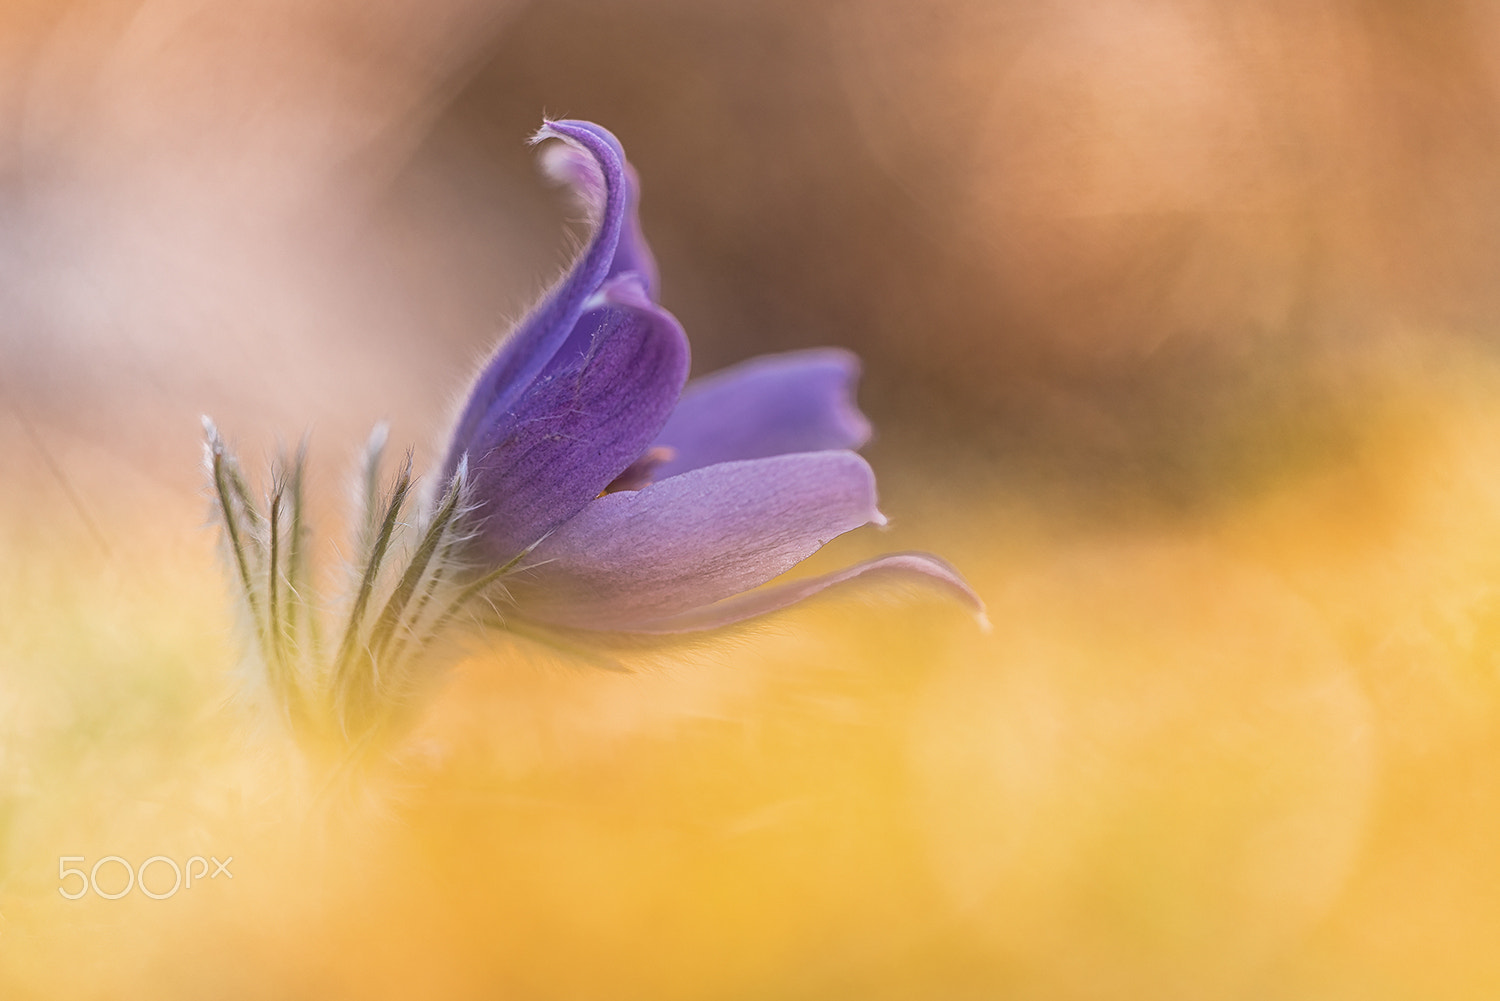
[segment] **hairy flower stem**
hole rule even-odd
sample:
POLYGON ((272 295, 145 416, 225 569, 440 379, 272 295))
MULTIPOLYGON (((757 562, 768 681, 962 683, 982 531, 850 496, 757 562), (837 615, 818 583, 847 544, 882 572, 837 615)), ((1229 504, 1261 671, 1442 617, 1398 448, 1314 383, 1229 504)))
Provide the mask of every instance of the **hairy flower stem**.
POLYGON ((205 419, 207 463, 227 556, 248 614, 259 675, 275 713, 311 760, 335 776, 388 745, 409 723, 418 693, 439 674, 444 657, 432 648, 466 606, 517 566, 526 553, 478 579, 458 554, 474 532, 468 463, 462 461, 428 514, 416 510, 410 453, 406 456, 389 491, 379 490, 379 462, 384 443, 383 429, 378 429, 365 449, 357 489, 361 507, 360 550, 343 632, 333 659, 323 656, 306 544, 305 495, 306 441, 289 460, 284 455, 276 461, 268 494, 259 504, 216 428, 205 419))
POLYGON ((291 521, 287 544, 287 562, 286 583, 289 593, 287 629, 297 647, 296 654, 318 658, 321 640, 317 617, 310 601, 311 594, 306 550, 307 527, 304 515, 307 442, 305 436, 300 443, 292 461, 286 489, 289 502, 291 521), (301 648, 305 633, 306 650, 301 648))
POLYGON ((371 635, 369 644, 372 657, 379 661, 410 601, 460 510, 460 504, 465 492, 467 473, 467 464, 461 464, 429 525, 417 550, 384 608, 371 635))
POLYGON ((263 653, 265 648, 265 638, 258 601, 245 550, 245 531, 236 512, 236 503, 244 494, 230 489, 231 472, 228 465, 224 443, 216 428, 205 419, 212 474, 229 547, 252 620, 252 627, 263 653))
POLYGON ((287 686, 287 664, 286 639, 279 602, 280 562, 281 539, 280 533, 283 493, 283 486, 279 483, 273 488, 269 513, 270 536, 269 549, 269 570, 267 576, 268 606, 268 628, 273 691, 284 692, 287 686))
POLYGON ((378 666, 367 645, 361 645, 361 633, 366 612, 399 519, 412 485, 411 457, 408 453, 398 474, 396 483, 385 505, 384 513, 366 559, 358 592, 334 662, 333 677, 334 698, 343 711, 345 733, 349 735, 348 717, 358 717, 366 712, 366 702, 378 685, 378 666), (357 671, 356 666, 366 668, 364 672, 357 671))

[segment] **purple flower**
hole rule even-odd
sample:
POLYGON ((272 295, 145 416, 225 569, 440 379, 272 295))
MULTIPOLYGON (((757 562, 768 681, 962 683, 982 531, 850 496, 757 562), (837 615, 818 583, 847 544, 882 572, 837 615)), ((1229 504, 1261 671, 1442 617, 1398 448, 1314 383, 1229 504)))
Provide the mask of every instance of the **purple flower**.
POLYGON ((409 451, 388 490, 380 486, 385 430, 377 427, 363 456, 341 629, 327 630, 312 574, 303 497, 305 448, 277 461, 266 493, 258 497, 216 427, 205 417, 205 457, 227 562, 252 644, 256 689, 312 759, 337 762, 334 777, 405 732, 430 685, 457 653, 456 638, 474 611, 492 606, 512 630, 672 633, 710 629, 774 611, 836 585, 885 577, 937 585, 982 614, 982 605, 957 572, 933 555, 896 553, 817 577, 770 584, 831 539, 871 522, 880 523, 872 471, 855 452, 871 432, 852 400, 858 361, 842 350, 812 350, 754 359, 685 387, 690 352, 679 323, 656 303, 656 267, 636 222, 637 183, 615 138, 596 125, 566 121, 546 124, 536 139, 559 139, 545 151, 547 167, 578 192, 595 217, 594 235, 573 267, 481 371, 456 424, 430 504, 417 509, 409 451))
POLYGON ((679 323, 656 303, 657 273, 637 220, 638 184, 617 140, 601 127, 578 120, 546 123, 534 140, 561 139, 545 149, 545 166, 577 191, 593 217, 594 235, 571 269, 481 370, 456 423, 438 481, 449 485, 462 470, 472 527, 462 556, 503 581, 512 615, 557 628, 655 633, 708 629, 774 611, 835 585, 858 579, 898 577, 936 584, 981 613, 981 604, 956 571, 935 556, 917 553, 887 555, 828 575, 762 587, 839 535, 884 518, 877 509, 873 472, 855 450, 867 441, 871 428, 851 401, 858 361, 842 349, 809 350, 754 359, 686 386, 690 349, 679 323))

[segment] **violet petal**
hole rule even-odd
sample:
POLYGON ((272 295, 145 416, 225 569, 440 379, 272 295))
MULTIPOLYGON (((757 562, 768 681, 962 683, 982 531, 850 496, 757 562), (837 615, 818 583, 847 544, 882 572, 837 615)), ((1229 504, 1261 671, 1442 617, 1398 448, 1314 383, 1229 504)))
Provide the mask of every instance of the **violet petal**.
POLYGON ((470 458, 480 529, 473 546, 484 559, 501 565, 581 510, 644 453, 666 420, 682 388, 689 362, 688 343, 677 321, 659 307, 622 304, 612 298, 606 307, 588 312, 584 320, 594 326, 592 349, 575 365, 544 373, 504 417, 491 421, 477 440, 470 458))
MULTIPOLYGON (((611 277, 631 270, 641 275, 644 287, 653 298, 659 297, 659 278, 654 256, 644 238, 638 216, 640 193, 639 176, 626 159, 623 150, 613 136, 601 129, 600 135, 611 143, 625 168, 625 183, 622 193, 624 203, 625 221, 609 273, 611 277)), ((548 147, 542 156, 542 165, 548 175, 574 189, 587 205, 598 205, 604 202, 603 176, 594 157, 577 147, 561 142, 548 147)))
POLYGON ((657 482, 637 492, 612 493, 594 501, 545 540, 528 559, 533 567, 510 578, 507 585, 523 616, 550 624, 596 630, 627 630, 638 624, 677 615, 762 584, 792 567, 838 535, 884 517, 876 510, 873 472, 862 458, 848 450, 786 455, 714 465, 657 482))
POLYGON ((859 373, 859 361, 853 354, 842 349, 824 348, 758 357, 690 383, 656 443, 676 450, 675 458, 656 471, 658 480, 716 463, 800 452, 858 448, 870 439, 870 424, 853 402, 853 389, 859 373))
POLYGON ((893 553, 828 574, 779 584, 729 598, 673 616, 637 623, 628 631, 655 634, 681 633, 714 629, 777 611, 833 588, 848 584, 875 584, 884 582, 932 586, 956 598, 971 609, 984 627, 989 628, 983 604, 959 573, 942 559, 928 553, 893 553))
POLYGON ((455 428, 442 471, 442 479, 449 479, 462 454, 476 452, 475 438, 516 401, 568 339, 594 295, 610 275, 627 215, 626 167, 617 141, 606 130, 590 123, 571 121, 546 122, 533 141, 555 138, 563 140, 591 158, 597 168, 597 186, 579 192, 583 197, 592 199, 598 219, 591 241, 566 275, 499 348, 478 376, 455 428))

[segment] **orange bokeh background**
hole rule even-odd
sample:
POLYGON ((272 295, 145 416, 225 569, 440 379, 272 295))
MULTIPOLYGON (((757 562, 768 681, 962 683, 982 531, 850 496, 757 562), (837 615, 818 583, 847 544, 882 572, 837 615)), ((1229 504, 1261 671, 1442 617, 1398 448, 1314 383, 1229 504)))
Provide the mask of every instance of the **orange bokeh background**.
POLYGON ((107 0, 0 4, 0 897, 0 997, 980 998, 1492 998, 1500 988, 1500 602, 1500 282, 1500 19, 1484 4, 1350 0, 1257 4, 960 0, 347 2, 107 0), (622 652, 629 673, 602 671, 578 656, 495 636, 460 665, 367 802, 331 817, 311 808, 281 745, 238 697, 240 654, 199 465, 199 414, 212 413, 252 466, 311 428, 314 508, 331 574, 352 450, 378 419, 427 464, 472 366, 565 264, 581 233, 524 144, 544 113, 597 120, 619 134, 644 180, 643 222, 701 373, 764 352, 833 343, 859 351, 888 531, 841 538, 813 561, 821 569, 891 549, 930 548, 958 564, 990 606, 990 634, 932 596, 874 593, 822 602, 719 638, 622 652), (59 857, 235 855, 234 875, 164 900, 59 897, 59 857))

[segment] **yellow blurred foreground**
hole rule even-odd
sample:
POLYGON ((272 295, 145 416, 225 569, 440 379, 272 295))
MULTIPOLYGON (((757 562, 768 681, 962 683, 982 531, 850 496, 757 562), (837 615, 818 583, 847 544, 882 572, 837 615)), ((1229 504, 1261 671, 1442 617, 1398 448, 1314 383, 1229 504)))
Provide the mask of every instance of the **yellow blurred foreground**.
MULTIPOLYGON (((321 810, 277 743, 234 698, 236 643, 200 498, 173 496, 85 442, 58 443, 60 462, 112 483, 120 513, 85 531, 22 424, 7 415, 4 433, 21 475, 6 482, 0 605, 0 984, 5 998, 223 998, 1492 998, 1500 985, 1500 379, 1481 362, 1429 363, 1417 381, 1397 366, 1358 393, 1357 435, 1210 511, 1099 525, 990 470, 877 456, 895 529, 836 543, 826 562, 912 545, 951 555, 990 603, 991 635, 942 603, 833 599, 721 640, 627 654, 635 673, 602 672, 565 655, 497 641, 464 663, 368 803, 321 810), (169 897, 63 898, 81 885, 58 866, 89 868, 103 857, 234 860, 169 897)), ((173 869, 160 860, 146 870, 146 889, 167 895, 173 869)), ((124 866, 111 860, 94 874, 106 894, 124 886, 124 866)), ((1296 427, 1255 447, 1295 450, 1296 427)))

